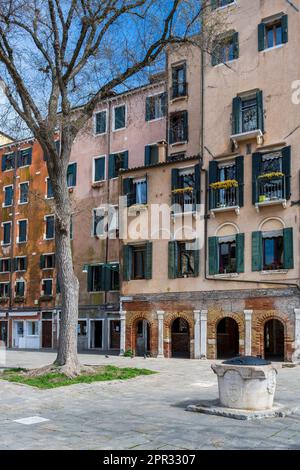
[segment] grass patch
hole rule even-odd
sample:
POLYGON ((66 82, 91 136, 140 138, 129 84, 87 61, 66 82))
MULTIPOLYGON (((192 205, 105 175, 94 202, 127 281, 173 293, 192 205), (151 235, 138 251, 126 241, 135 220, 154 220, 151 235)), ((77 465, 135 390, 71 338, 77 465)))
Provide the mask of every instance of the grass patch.
POLYGON ((0 376, 1 379, 13 382, 20 383, 43 389, 48 389, 82 383, 88 383, 103 381, 126 380, 143 375, 151 375, 157 373, 148 369, 128 368, 119 368, 115 366, 108 365, 101 367, 94 367, 94 373, 86 373, 72 379, 61 373, 52 372, 39 376, 32 377, 28 375, 28 371, 24 369, 10 369, 4 370, 0 376))

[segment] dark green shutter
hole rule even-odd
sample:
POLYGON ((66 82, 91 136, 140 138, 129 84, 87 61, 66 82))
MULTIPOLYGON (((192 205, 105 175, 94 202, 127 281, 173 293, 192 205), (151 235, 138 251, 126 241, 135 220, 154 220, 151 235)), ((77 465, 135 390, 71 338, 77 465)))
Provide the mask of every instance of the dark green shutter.
POLYGON ((283 15, 281 19, 282 25, 282 43, 287 43, 288 41, 288 15, 283 15))
POLYGON ((113 178, 116 177, 115 170, 115 154, 110 154, 109 157, 109 169, 108 174, 109 178, 113 178))
POLYGON ((257 185, 258 181, 258 177, 261 173, 261 167, 262 157, 260 153, 254 153, 252 156, 252 204, 256 204, 258 202, 257 185))
POLYGON ((13 270, 14 272, 18 270, 18 258, 14 258, 13 261, 13 270))
POLYGON ((293 228, 286 228, 283 230, 284 246, 284 269, 292 269, 294 268, 294 264, 293 243, 293 228))
POLYGON ((126 150, 123 154, 123 169, 128 169, 128 158, 129 152, 127 151, 126 150))
POLYGON ((199 249, 195 249, 194 252, 194 277, 198 277, 200 273, 200 251, 199 249))
POLYGON ((149 166, 151 163, 151 147, 150 145, 146 145, 145 148, 145 166, 149 166))
POLYGON ((88 292, 92 292, 93 286, 93 271, 92 266, 88 266, 87 279, 87 288, 88 292))
POLYGON ((244 271, 244 251, 245 239, 245 235, 242 233, 236 235, 236 257, 237 273, 243 273, 244 271))
POLYGON ((169 125, 169 144, 173 144, 174 142, 174 131, 172 121, 170 118, 169 125))
MULTIPOLYGON (((213 183, 217 182, 218 178, 218 163, 215 161, 210 161, 209 164, 209 185, 213 183)), ((210 187, 209 189, 209 209, 211 209, 216 208, 213 206, 215 206, 213 198, 214 196, 214 192, 210 187)))
POLYGON ((195 174, 195 196, 196 204, 200 204, 201 202, 201 171, 200 164, 196 164, 194 168, 195 174))
POLYGON ((152 253, 153 249, 152 246, 152 242, 147 242, 146 247, 146 253, 145 272, 145 279, 148 280, 152 279, 152 253))
POLYGON ((233 100, 232 107, 232 131, 233 135, 241 133, 241 98, 236 96, 233 100))
POLYGON ((127 178, 123 179, 123 195, 126 196, 127 196, 127 207, 128 207, 136 203, 135 197, 134 196, 133 179, 131 178, 127 178))
POLYGON ((131 280, 132 272, 132 247, 129 245, 124 245, 123 248, 123 280, 125 281, 129 281, 131 280))
POLYGON ((252 232, 252 271, 254 272, 261 271, 263 268, 263 245, 262 232, 258 231, 256 232, 252 232))
POLYGON ((184 136, 184 141, 188 141, 188 113, 189 112, 185 111, 183 113, 183 120, 184 136))
POLYGON ((150 97, 147 97, 146 100, 146 110, 145 117, 146 121, 150 121, 151 119, 151 101, 150 97))
POLYGON ((73 186, 76 186, 77 182, 77 163, 73 163, 72 171, 73 177, 73 186))
POLYGON ((178 189, 179 181, 179 170, 177 168, 173 168, 171 172, 171 189, 173 190, 178 189))
POLYGON ((285 199, 289 200, 291 196, 291 146, 286 146, 282 151, 282 170, 285 176, 285 199))
POLYGON ((238 59, 239 57, 239 33, 237 32, 236 31, 233 35, 233 51, 234 59, 238 59))
POLYGON ((244 205, 244 156, 239 156, 235 158, 236 168, 236 177, 239 185, 238 190, 239 197, 238 202, 239 207, 243 207, 244 205))
POLYGON ((218 274, 219 271, 218 266, 218 237, 209 237, 208 240, 209 261, 209 274, 212 275, 218 274))
POLYGON ((95 182, 97 182, 105 179, 105 157, 100 157, 102 158, 95 159, 95 173, 94 178, 95 182))
POLYGON ((41 255, 40 258, 40 268, 43 269, 45 268, 45 255, 41 255))
POLYGON ((26 256, 24 259, 24 270, 27 271, 28 264, 28 260, 26 256))
POLYGON ((258 49, 259 51, 263 51, 265 48, 265 25, 264 23, 260 23, 258 26, 258 49))
POLYGON ((7 157, 8 156, 4 155, 2 157, 2 171, 5 171, 6 169, 6 165, 7 157))
POLYGON ((105 291, 109 291, 112 290, 112 269, 110 265, 103 265, 102 270, 102 277, 104 280, 103 284, 104 288, 105 291))
POLYGON ((262 91, 258 91, 256 95, 257 107, 257 128, 264 132, 264 116, 263 97, 263 93, 262 91))
POLYGON ((169 279, 173 279, 177 278, 177 242, 175 241, 169 241, 168 246, 168 277, 169 279))

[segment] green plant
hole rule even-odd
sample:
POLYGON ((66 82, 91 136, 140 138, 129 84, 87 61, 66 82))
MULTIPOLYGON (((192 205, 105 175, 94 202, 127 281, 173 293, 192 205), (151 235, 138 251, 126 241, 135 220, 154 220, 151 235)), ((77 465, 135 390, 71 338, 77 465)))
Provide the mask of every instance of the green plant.
POLYGON ((124 357, 131 357, 131 359, 134 355, 134 352, 130 349, 129 348, 126 352, 125 350, 124 357))

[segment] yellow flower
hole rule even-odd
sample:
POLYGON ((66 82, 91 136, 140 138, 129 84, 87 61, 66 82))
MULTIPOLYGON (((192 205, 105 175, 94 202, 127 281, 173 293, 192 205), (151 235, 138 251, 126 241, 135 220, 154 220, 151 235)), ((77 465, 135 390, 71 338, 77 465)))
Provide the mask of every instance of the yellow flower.
POLYGON ((172 190, 172 193, 175 194, 190 192, 192 192, 194 188, 190 187, 186 187, 184 188, 180 188, 172 190))
POLYGON ((284 175, 284 173, 280 172, 269 172, 271 173, 266 173, 259 176, 258 178, 261 179, 271 179, 281 177, 285 176, 284 175))
POLYGON ((238 186, 238 181, 234 180, 228 180, 224 181, 221 181, 210 184, 210 188, 213 189, 222 189, 237 188, 238 186))

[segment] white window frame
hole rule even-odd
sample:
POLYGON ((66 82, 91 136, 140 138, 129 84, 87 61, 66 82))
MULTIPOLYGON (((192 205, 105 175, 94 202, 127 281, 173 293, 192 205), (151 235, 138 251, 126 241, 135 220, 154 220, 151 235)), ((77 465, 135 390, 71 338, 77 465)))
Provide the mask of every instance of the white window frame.
POLYGON ((45 179, 46 187, 45 195, 45 199, 50 200, 54 199, 54 196, 50 197, 48 197, 48 180, 50 180, 50 178, 48 175, 45 179))
MULTIPOLYGON (((95 211, 96 211, 101 208, 93 208, 92 211, 92 223, 91 234, 92 238, 98 238, 102 236, 103 235, 104 235, 104 231, 103 234, 98 234, 100 235, 94 233, 95 211)), ((106 216, 105 211, 103 211, 104 221, 106 216)))
MULTIPOLYGON (((9 153, 4 153, 3 156, 5 155, 6 156, 12 155, 15 153, 13 152, 7 152, 9 153)), ((4 172, 13 171, 14 169, 14 167, 13 167, 9 169, 5 169, 4 172)))
POLYGON ((8 243, 4 243, 4 240, 1 240, 1 246, 7 246, 11 245, 12 241, 12 221, 1 222, 1 226, 3 229, 3 239, 4 237, 4 227, 6 224, 10 224, 11 229, 10 230, 10 242, 8 243))
POLYGON ((104 319, 96 318, 92 318, 94 319, 89 319, 88 326, 88 349, 99 349, 103 350, 104 348, 104 319), (91 345, 91 322, 93 321, 101 321, 102 323, 102 337, 101 348, 92 348, 91 345))
MULTIPOLYGON (((68 167, 77 163, 76 161, 72 161, 68 163, 68 167)), ((76 185, 71 185, 73 186, 68 186, 68 189, 72 189, 76 187, 76 185)), ((77 172, 77 166, 76 168, 76 174, 77 172)), ((76 180, 77 178, 77 173, 76 175, 76 180)))
MULTIPOLYGON (((51 256, 55 255, 55 252, 50 252, 52 253, 42 253, 42 256, 51 256)), ((55 269, 55 264, 54 266, 50 268, 48 267, 42 268, 42 271, 47 270, 55 269)))
POLYGON ((5 205, 5 192, 6 188, 7 188, 11 187, 14 193, 14 188, 13 184, 9 184, 11 185, 7 185, 3 186, 3 190, 4 196, 2 206, 4 208, 12 207, 13 203, 14 194, 12 192, 12 200, 11 204, 7 205, 5 205))
POLYGON ((0 285, 8 285, 8 295, 6 297, 2 297, 0 296, 1 299, 5 298, 9 298, 9 288, 10 282, 8 281, 2 281, 1 283, 0 281, 0 285))
POLYGON ((53 296, 53 278, 43 278, 41 281, 41 296, 49 296, 47 295, 53 296), (51 294, 46 294, 44 290, 43 289, 43 282, 46 281, 51 281, 52 283, 52 285, 51 294))
POLYGON ((18 236, 16 238, 16 243, 19 244, 27 243, 28 239, 28 219, 19 219, 18 221, 17 219, 18 232, 18 236), (24 241, 19 241, 19 234, 20 226, 20 222, 23 222, 26 221, 26 240, 24 241))
MULTIPOLYGON (((20 149, 20 151, 24 151, 29 149, 31 148, 32 150, 32 146, 30 146, 20 149)), ((29 165, 27 164, 28 165, 23 165, 17 168, 23 168, 30 167, 30 163, 29 165)))
POLYGON ((108 131, 108 108, 106 108, 102 110, 95 111, 93 117, 93 124, 94 136, 96 137, 106 135, 108 131), (96 130, 96 115, 100 113, 105 111, 106 131, 102 133, 97 133, 96 130))
POLYGON ((55 239, 55 215, 53 214, 48 214, 44 216, 45 228, 44 235, 43 239, 46 241, 53 240, 55 239), (46 231, 47 225, 47 218, 49 218, 50 217, 54 217, 54 234, 53 238, 46 238, 47 230, 46 231))
POLYGON ((88 331, 89 327, 88 318, 78 318, 77 329, 77 337, 81 336, 82 337, 87 339, 88 337, 88 331), (83 336, 79 335, 78 334, 78 325, 81 320, 81 322, 85 321, 86 323, 86 335, 83 336))
MULTIPOLYGON (((123 130, 127 128, 127 104, 125 103, 121 103, 123 104, 120 104, 113 106, 112 121, 113 121, 112 124, 113 124, 112 127, 113 132, 117 132, 123 130), (124 106, 125 108, 125 126, 121 128, 115 129, 115 109, 121 107, 124 106)), ((121 152, 117 152, 115 153, 119 153, 121 152)))
POLYGON ((106 155, 107 154, 93 157, 93 161, 92 176, 92 180, 94 184, 99 183, 105 181, 106 181, 107 177, 107 160, 106 155), (95 161, 100 158, 104 158, 104 179, 97 181, 95 181, 95 161))
MULTIPOLYGON (((91 263, 87 265, 90 267, 103 266, 106 264, 104 263, 91 263)), ((101 290, 103 291, 91 291, 87 290, 88 293, 91 294, 103 293, 106 291, 101 290)))
POLYGON ((21 182, 20 182, 18 186, 19 188, 19 192, 18 205, 22 205, 30 203, 29 202, 29 200, 25 201, 27 202, 21 202, 21 185, 27 184, 28 186, 28 199, 29 199, 29 183, 30 185, 29 181, 23 181, 21 182))
MULTIPOLYGON (((146 99, 149 98, 151 98, 162 95, 166 92, 162 91, 160 92, 156 92, 152 94, 148 95, 147 95, 146 99)), ((165 119, 166 116, 165 115, 158 118, 150 119, 146 122, 152 122, 159 121, 163 119, 165 119)), ((147 144, 150 145, 157 145, 157 141, 155 144, 147 144)))
MULTIPOLYGON (((28 257, 26 256, 17 256, 14 258, 20 259, 21 258, 25 259, 28 257)), ((20 270, 18 269, 14 272, 26 272, 26 268, 25 270, 20 270)))
POLYGON ((33 338, 41 336, 40 335, 40 321, 38 320, 26 320, 25 323, 25 336, 33 338), (38 334, 33 335, 28 333, 28 327, 30 323, 37 323, 38 334))
POLYGON ((236 5, 236 0, 234 0, 230 3, 222 6, 217 6, 216 10, 222 10, 234 5, 236 5))
MULTIPOLYGON (((110 261, 106 264, 111 265, 118 265, 119 267, 119 276, 120 274, 120 263, 119 261, 115 261, 115 262, 110 261)), ((119 290, 110 290, 106 292, 118 292, 120 291, 120 287, 119 290)), ((120 285, 120 280, 119 283, 120 285)))
POLYGON ((25 299, 26 295, 26 283, 25 279, 19 278, 20 279, 16 279, 14 285, 14 298, 18 297, 17 293, 16 292, 16 285, 19 283, 23 282, 24 284, 24 294, 23 296, 25 299))
MULTIPOLYGON (((2 257, 1 256, 0 261, 11 260, 11 258, 7 257, 2 257)), ((12 271, 0 271, 0 274, 10 273, 12 271)))

